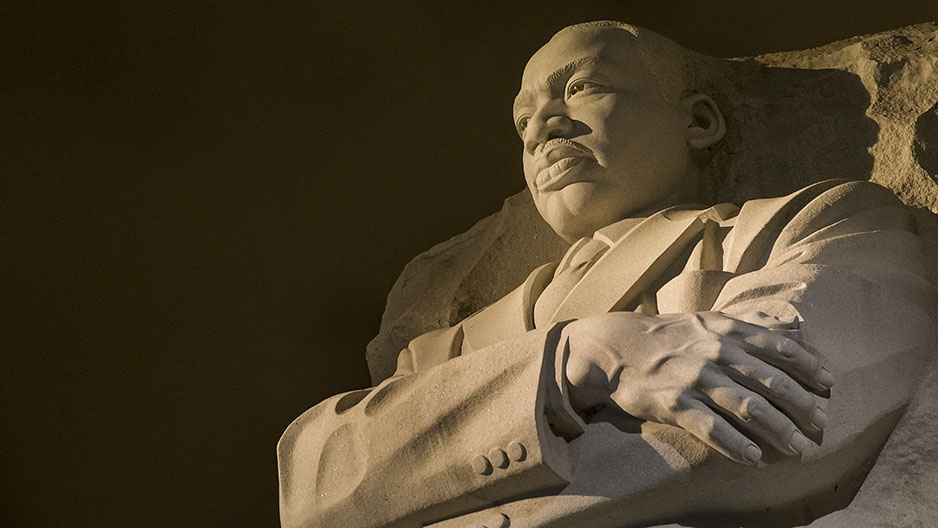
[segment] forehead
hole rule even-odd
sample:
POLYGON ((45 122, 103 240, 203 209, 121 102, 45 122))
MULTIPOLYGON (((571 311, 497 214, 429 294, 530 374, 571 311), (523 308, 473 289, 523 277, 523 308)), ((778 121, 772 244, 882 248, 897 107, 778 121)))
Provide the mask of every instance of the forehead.
POLYGON ((643 62, 639 39, 624 29, 608 27, 589 27, 585 28, 569 28, 561 31, 532 56, 525 68, 519 93, 515 99, 513 114, 517 115, 525 108, 532 106, 539 92, 551 92, 558 89, 558 83, 566 83, 566 77, 583 68, 589 68, 594 74, 599 73, 603 79, 625 89, 648 93, 655 91, 655 83, 643 62))
POLYGON ((522 78, 522 91, 535 89, 539 84, 545 83, 551 74, 569 64, 587 59, 613 70, 618 70, 630 77, 636 76, 645 77, 638 39, 626 30, 608 27, 593 27, 562 30, 532 56, 525 68, 522 78))

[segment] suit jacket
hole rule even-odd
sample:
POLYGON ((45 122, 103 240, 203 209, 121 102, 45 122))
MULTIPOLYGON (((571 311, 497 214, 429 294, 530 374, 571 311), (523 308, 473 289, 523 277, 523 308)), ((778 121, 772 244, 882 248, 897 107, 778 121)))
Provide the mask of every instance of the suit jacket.
POLYGON ((628 227, 562 298, 547 323, 536 329, 533 310, 541 294, 556 277, 557 263, 537 268, 518 289, 458 325, 417 337, 399 356, 397 373, 376 387, 335 396, 310 409, 287 428, 279 444, 281 520, 284 527, 450 526, 643 526, 678 520, 687 515, 741 521, 767 516, 789 523, 805 522, 848 504, 908 401, 935 336, 936 292, 923 265, 911 215, 889 191, 867 182, 826 181, 784 197, 751 201, 739 208, 725 203, 709 208, 675 207, 628 227), (819 446, 798 457, 765 455, 758 467, 745 467, 727 460, 678 428, 648 423, 629 430, 596 416, 588 425, 571 408, 563 391, 564 354, 559 331, 565 321, 612 310, 634 310, 652 314, 716 310, 732 316, 757 312, 802 321, 799 340, 820 356, 837 381, 830 400, 818 400, 831 419, 819 446))

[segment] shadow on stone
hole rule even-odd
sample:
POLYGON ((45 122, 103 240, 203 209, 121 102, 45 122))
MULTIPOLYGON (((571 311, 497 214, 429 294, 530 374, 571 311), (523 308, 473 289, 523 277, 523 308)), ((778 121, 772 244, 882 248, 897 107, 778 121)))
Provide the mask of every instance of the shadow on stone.
POLYGON ((921 114, 916 121, 915 128, 915 136, 913 146, 913 151, 916 161, 922 169, 924 169, 932 179, 938 180, 938 102, 927 111, 921 114))

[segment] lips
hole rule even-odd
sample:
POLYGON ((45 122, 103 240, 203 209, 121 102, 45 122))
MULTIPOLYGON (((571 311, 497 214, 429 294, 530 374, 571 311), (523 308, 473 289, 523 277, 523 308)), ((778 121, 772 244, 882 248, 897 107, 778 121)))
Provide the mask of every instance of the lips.
POLYGON ((533 184, 539 192, 547 192, 557 190, 577 181, 572 173, 574 168, 593 158, 586 150, 578 148, 572 141, 567 140, 553 144, 549 143, 544 147, 535 165, 537 173, 533 184))

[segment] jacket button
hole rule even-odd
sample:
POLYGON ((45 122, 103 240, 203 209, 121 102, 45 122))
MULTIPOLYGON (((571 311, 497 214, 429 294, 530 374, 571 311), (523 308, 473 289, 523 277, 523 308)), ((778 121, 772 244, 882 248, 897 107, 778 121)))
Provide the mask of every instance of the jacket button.
POLYGON ((518 441, 513 441, 507 445, 507 453, 511 460, 519 462, 524 460, 526 456, 526 450, 523 444, 518 441))
POLYGON ((483 475, 488 475, 492 473, 493 469, 489 459, 482 455, 478 455, 472 459, 471 465, 472 469, 477 473, 483 475))
POLYGON ((510 525, 510 520, 508 516, 499 513, 494 515, 487 520, 486 525, 485 523, 486 528, 508 528, 510 525))
POLYGON ((505 451, 499 448, 493 448, 489 453, 489 458, 493 466, 503 469, 508 467, 509 461, 505 451))

